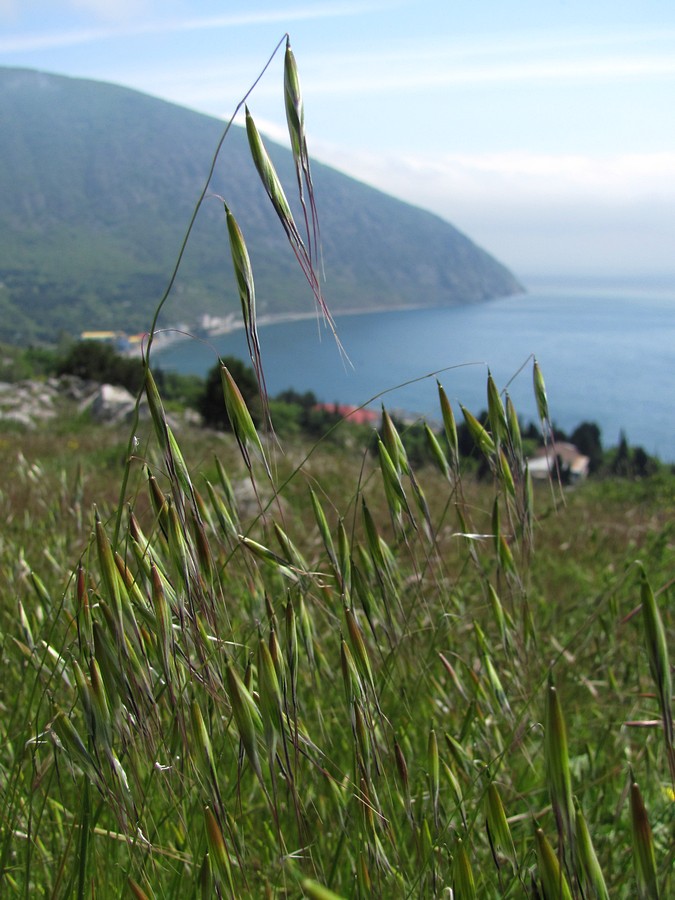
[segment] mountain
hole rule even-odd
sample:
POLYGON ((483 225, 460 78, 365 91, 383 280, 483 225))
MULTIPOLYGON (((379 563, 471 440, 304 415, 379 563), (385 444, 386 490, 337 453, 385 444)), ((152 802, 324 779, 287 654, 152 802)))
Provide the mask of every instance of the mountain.
MULTIPOLYGON (((20 69, 0 68, 0 340, 16 343, 54 339, 61 333, 76 334, 88 329, 146 330, 166 286, 223 126, 221 121, 119 86, 20 69)), ((358 182, 316 162, 312 165, 322 232, 326 299, 332 311, 473 303, 521 291, 521 286, 507 269, 445 221, 358 182)), ((252 166, 244 129, 237 127, 227 136, 209 191, 224 198, 240 224, 252 259, 259 314, 312 310, 313 300, 252 166)), ((195 322, 202 313, 224 316, 238 307, 222 202, 213 196, 203 205, 160 325, 195 322)), ((271 156, 290 195, 295 180, 290 151, 266 141, 271 156)))

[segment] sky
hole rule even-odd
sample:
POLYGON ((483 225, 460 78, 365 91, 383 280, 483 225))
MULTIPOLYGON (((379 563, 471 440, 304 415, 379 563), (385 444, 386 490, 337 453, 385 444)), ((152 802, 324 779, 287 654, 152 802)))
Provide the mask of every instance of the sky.
MULTIPOLYGON (((227 119, 259 74, 282 36, 288 32, 299 68, 311 156, 354 177, 444 217, 525 279, 566 276, 665 276, 675 274, 675 2, 667 0, 325 0, 0 0, 0 64, 113 82, 216 116, 227 119)), ((249 99, 249 107, 262 132, 284 142, 283 53, 279 51, 249 99)))

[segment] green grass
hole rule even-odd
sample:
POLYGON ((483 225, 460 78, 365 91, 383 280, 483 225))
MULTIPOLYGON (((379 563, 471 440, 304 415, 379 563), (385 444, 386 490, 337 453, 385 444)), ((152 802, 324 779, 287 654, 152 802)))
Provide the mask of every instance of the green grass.
POLYGON ((224 895, 230 891, 208 836, 208 807, 223 834, 234 896, 300 896, 302 879, 312 878, 343 896, 432 896, 472 875, 477 896, 523 896, 538 873, 535 823, 564 858, 575 895, 575 856, 552 811, 544 729, 547 679, 553 672, 567 733, 571 787, 584 815, 611 897, 636 895, 631 865, 630 768, 641 787, 652 830, 661 896, 672 890, 672 790, 663 731, 658 725, 659 715, 640 611, 640 579, 634 560, 644 560, 669 635, 674 481, 583 485, 553 510, 549 487, 536 491, 535 551, 528 566, 518 539, 511 543, 513 567, 505 566, 492 540, 466 543, 457 504, 471 532, 490 533, 495 485, 450 483, 428 466, 414 474, 428 502, 433 539, 428 538, 407 477, 401 479, 411 516, 386 494, 378 461, 370 454, 294 442, 272 459, 273 483, 255 463, 253 477, 264 513, 249 490, 244 511, 230 501, 215 464, 217 458, 241 497, 248 475, 234 438, 188 430, 180 437, 192 484, 166 476, 167 465, 153 445, 142 449, 166 504, 151 496, 142 460, 133 462, 128 497, 146 539, 124 525, 118 547, 134 578, 123 583, 108 554, 125 450, 113 433, 82 424, 55 452, 46 433, 3 440, 2 641, 4 661, 2 759, 4 883, 11 895, 57 896, 93 883, 102 895, 119 896, 130 877, 150 896, 195 896, 204 878, 221 880, 224 895), (485 823, 491 784, 502 800, 514 851, 491 850, 485 823), (70 570, 80 557, 88 605, 70 570), (95 498, 102 522, 97 546, 91 509, 95 498), (317 521, 308 488, 313 487, 326 522, 317 521), (364 526, 364 500, 380 540, 364 526), (77 729, 80 745, 64 729, 65 718, 77 729), (270 680, 267 649, 277 664, 270 680), (236 676, 250 689, 239 697, 236 676), (499 596, 501 616, 488 587, 499 596))
MULTIPOLYGON (((183 427, 174 435, 148 369, 145 383, 152 419, 135 423, 129 435, 64 416, 56 430, 1 434, 0 642, 3 665, 0 726, 1 856, 3 895, 21 897, 383 897, 667 897, 673 893, 673 822, 675 814, 670 675, 675 477, 664 472, 644 481, 588 483, 569 492, 528 482, 516 416, 505 416, 493 385, 488 386, 490 431, 465 416, 490 476, 478 482, 454 454, 453 410, 442 406, 447 439, 432 450, 438 466, 411 463, 396 425, 385 416, 377 447, 287 436, 282 445, 256 431, 227 375, 222 382, 234 433, 225 435, 183 427)), ((247 308, 249 335, 255 338, 255 309, 247 308)))

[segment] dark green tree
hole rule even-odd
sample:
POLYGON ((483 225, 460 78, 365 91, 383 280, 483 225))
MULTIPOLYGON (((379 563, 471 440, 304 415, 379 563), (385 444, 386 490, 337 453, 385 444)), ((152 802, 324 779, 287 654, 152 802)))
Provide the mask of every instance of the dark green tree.
POLYGON ((611 465, 611 470, 612 474, 621 477, 629 477, 631 473, 631 468, 630 451, 627 439, 624 432, 621 430, 619 443, 616 449, 615 455, 611 465))
POLYGON ((638 478, 644 478, 653 474, 657 471, 658 465, 656 461, 651 457, 647 453, 642 446, 638 446, 633 449, 631 464, 632 474, 638 478))
POLYGON ((108 383, 124 387, 132 393, 138 393, 143 383, 143 367, 140 359, 123 357, 109 344, 97 341, 81 341, 71 346, 57 367, 57 374, 68 374, 99 383, 108 383))
POLYGON ((570 442, 575 445, 580 452, 589 458, 589 471, 592 473, 597 471, 601 466, 603 459, 603 450, 601 440, 601 431, 597 424, 593 422, 582 422, 575 429, 570 436, 570 442))

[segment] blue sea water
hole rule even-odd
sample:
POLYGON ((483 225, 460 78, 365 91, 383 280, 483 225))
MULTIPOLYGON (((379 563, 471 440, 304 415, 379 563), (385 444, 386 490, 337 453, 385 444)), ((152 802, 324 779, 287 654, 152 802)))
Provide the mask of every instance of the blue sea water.
MULTIPOLYGON (((341 316, 337 320, 339 336, 352 365, 344 362, 330 333, 311 319, 274 324, 259 329, 268 390, 272 396, 287 388, 313 391, 321 401, 360 405, 364 403, 439 419, 436 379, 440 381, 459 415, 458 402, 475 413, 486 408, 486 383, 488 366, 500 388, 507 388, 523 421, 537 421, 532 388, 532 359, 535 355, 544 374, 553 422, 569 432, 582 421, 594 421, 601 427, 603 446, 615 446, 622 430, 631 445, 640 445, 665 461, 675 461, 675 281, 661 285, 619 284, 530 284, 528 293, 473 306, 400 311, 341 316)), ((201 342, 186 340, 158 352, 154 364, 166 369, 204 375, 216 360, 215 353, 201 342)), ((211 339, 218 354, 248 357, 242 330, 211 339)))

